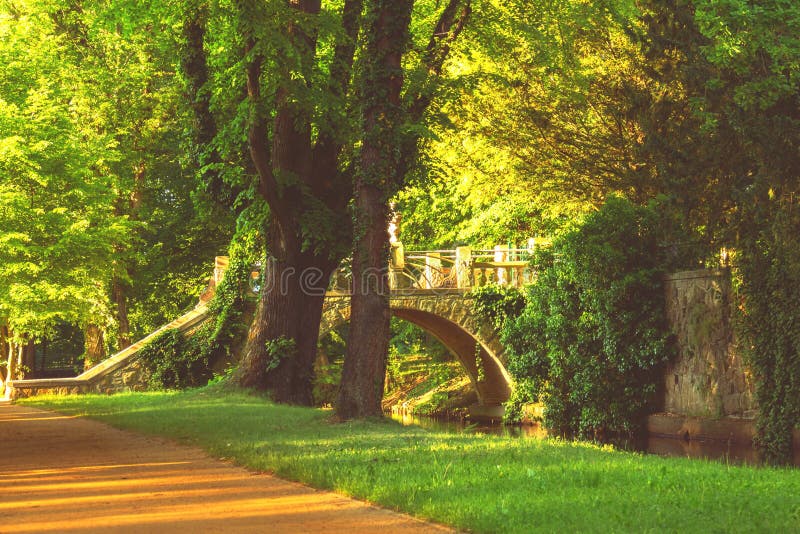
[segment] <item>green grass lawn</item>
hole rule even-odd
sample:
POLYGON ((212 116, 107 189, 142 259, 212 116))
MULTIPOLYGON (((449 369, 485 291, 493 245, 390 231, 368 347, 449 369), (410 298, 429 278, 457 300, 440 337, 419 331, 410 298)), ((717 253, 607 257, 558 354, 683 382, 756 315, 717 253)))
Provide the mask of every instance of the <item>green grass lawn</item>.
POLYGON ((588 531, 660 531, 683 532, 800 531, 800 470, 730 466, 706 461, 646 456, 580 443, 462 434, 441 434, 386 421, 329 423, 330 412, 274 405, 258 397, 209 389, 184 392, 36 398, 24 403, 72 414, 84 414, 119 427, 172 438, 204 448, 215 456, 228 458, 253 469, 267 471, 320 488, 325 488, 475 532, 588 531))

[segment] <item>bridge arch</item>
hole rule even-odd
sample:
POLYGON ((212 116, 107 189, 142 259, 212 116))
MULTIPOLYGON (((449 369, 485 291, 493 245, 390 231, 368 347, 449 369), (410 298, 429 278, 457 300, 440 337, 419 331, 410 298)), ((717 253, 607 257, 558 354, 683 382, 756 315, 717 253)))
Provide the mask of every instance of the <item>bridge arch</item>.
MULTIPOLYGON (((428 291, 393 291, 390 300, 390 309, 394 316, 412 323, 429 332, 446 346, 456 356, 467 373, 479 399, 479 405, 470 409, 474 416, 498 417, 502 415, 502 404, 509 398, 511 391, 511 381, 505 366, 504 350, 499 340, 499 334, 495 328, 474 315, 471 297, 460 290, 439 290, 428 291)), ((325 299, 320 331, 320 337, 350 320, 350 296, 330 294, 325 299)))

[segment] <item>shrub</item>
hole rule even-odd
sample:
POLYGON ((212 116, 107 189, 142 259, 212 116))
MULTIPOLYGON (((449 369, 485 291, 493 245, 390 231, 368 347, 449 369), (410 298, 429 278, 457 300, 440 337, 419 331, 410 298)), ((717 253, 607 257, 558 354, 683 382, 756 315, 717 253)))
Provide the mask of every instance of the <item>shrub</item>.
POLYGON ((204 347, 203 336, 186 339, 178 329, 169 329, 160 334, 139 351, 140 360, 149 374, 149 386, 154 389, 183 389, 205 385, 212 376, 208 360, 208 351, 204 347))
POLYGON ((508 318, 514 318, 520 315, 525 307, 525 295, 518 289, 511 286, 501 286, 493 284, 472 289, 471 294, 474 300, 473 307, 476 314, 483 319, 488 320, 498 328, 502 328, 508 318))
POLYGON ((507 322, 503 332, 503 341, 509 349, 509 369, 519 390, 507 408, 510 417, 519 414, 519 400, 534 400, 544 403, 544 423, 549 430, 560 435, 601 438, 618 435, 633 436, 642 428, 645 416, 654 406, 663 366, 674 352, 665 315, 662 279, 666 266, 659 242, 660 227, 656 209, 636 206, 621 198, 611 196, 600 210, 587 216, 582 223, 555 240, 552 249, 537 252, 535 259, 540 272, 537 281, 529 288, 526 307, 519 317, 507 322))
MULTIPOLYGON (((162 333, 140 350, 139 357, 149 373, 149 387, 155 389, 182 389, 204 385, 213 377, 212 366, 221 360, 233 358, 232 350, 237 340, 244 332, 243 316, 247 298, 247 282, 250 277, 252 261, 234 258, 230 263, 229 268, 217 289, 214 297, 208 306, 210 318, 190 336, 186 337, 178 329, 171 329, 162 333)), ((273 347, 277 359, 287 347, 279 343, 273 347)))
POLYGON ((795 211, 784 206, 766 204, 766 206, 752 206, 746 215, 750 217, 747 235, 740 236, 740 247, 734 256, 739 294, 741 298, 737 329, 746 356, 753 372, 759 413, 755 443, 766 462, 772 464, 790 464, 792 459, 792 431, 800 422, 800 236, 800 218, 795 211))

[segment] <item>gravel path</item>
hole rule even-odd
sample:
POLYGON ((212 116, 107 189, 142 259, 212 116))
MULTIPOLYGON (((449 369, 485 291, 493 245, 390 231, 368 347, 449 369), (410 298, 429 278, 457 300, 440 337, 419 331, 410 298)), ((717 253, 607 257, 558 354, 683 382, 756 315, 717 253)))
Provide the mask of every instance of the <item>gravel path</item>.
POLYGON ((283 532, 410 533, 449 532, 445 528, 325 491, 319 491, 265 474, 254 473, 210 457, 199 449, 177 445, 169 441, 118 430, 96 421, 0 402, 0 482, 4 490, 0 502, 0 533, 32 532, 250 532, 273 533, 283 532))

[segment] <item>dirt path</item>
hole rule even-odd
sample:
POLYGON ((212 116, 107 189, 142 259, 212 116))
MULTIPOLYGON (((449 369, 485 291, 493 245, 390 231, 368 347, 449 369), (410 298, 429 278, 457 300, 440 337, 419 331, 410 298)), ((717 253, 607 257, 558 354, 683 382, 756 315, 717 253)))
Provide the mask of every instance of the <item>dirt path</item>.
POLYGON ((256 474, 209 457, 200 450, 115 429, 98 422, 0 402, 0 482, 3 492, 0 502, 0 533, 30 532, 284 532, 411 533, 448 532, 444 528, 328 492, 318 491, 264 474, 256 474))

